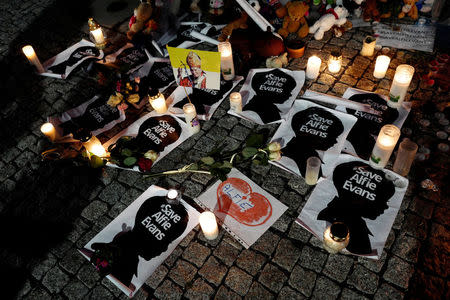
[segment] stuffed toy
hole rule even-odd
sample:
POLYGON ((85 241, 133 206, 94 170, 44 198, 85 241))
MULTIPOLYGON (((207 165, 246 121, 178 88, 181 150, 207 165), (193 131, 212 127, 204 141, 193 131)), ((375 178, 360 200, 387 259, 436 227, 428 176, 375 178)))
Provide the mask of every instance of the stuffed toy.
POLYGON ((303 38, 308 34, 309 27, 306 21, 305 16, 309 10, 309 6, 305 2, 297 1, 287 2, 284 7, 277 9, 276 13, 279 18, 283 18, 283 26, 277 31, 281 36, 285 38, 291 33, 296 33, 298 37, 303 38))
POLYGON ((358 18, 361 16, 362 12, 362 6, 361 8, 362 2, 365 0, 343 0, 342 3, 343 5, 349 12, 350 13, 357 18, 358 18))
POLYGON ((224 10, 223 8, 224 6, 224 1, 222 0, 210 0, 209 7, 210 7, 209 12, 210 14, 217 15, 222 15, 224 10))
POLYGON ((223 28, 222 29, 221 33, 217 39, 221 42, 226 41, 232 34, 233 30, 238 29, 247 29, 248 27, 247 22, 248 18, 248 14, 244 11, 242 11, 241 14, 240 18, 237 19, 229 23, 223 28))
POLYGON ((321 15, 320 10, 322 6, 322 1, 320 0, 312 0, 314 1, 310 2, 310 8, 307 16, 306 17, 307 20, 309 25, 311 25, 315 23, 320 17, 321 15))
POLYGON ((375 22, 379 22, 380 20, 380 13, 377 7, 377 1, 375 0, 366 0, 363 10, 363 20, 367 22, 369 22, 373 20, 375 22))
POLYGON ((333 31, 335 36, 337 37, 341 37, 345 32, 351 30, 353 26, 352 22, 348 20, 347 21, 347 22, 340 26, 334 25, 332 28, 333 31))
POLYGON ((403 18, 407 15, 408 16, 413 20, 417 20, 418 18, 418 10, 416 4, 416 2, 419 0, 403 0, 404 4, 402 7, 402 11, 399 13, 398 18, 403 18))
POLYGON ((201 10, 199 6, 198 5, 200 1, 201 0, 192 0, 190 6, 190 10, 194 13, 199 14, 197 13, 201 13, 201 10))
POLYGON ((276 56, 270 57, 266 59, 266 67, 269 68, 283 68, 287 66, 288 64, 287 52, 286 52, 278 56, 276 56))
POLYGON ((321 40, 323 37, 325 32, 331 29, 335 25, 340 26, 344 25, 347 21, 348 12, 346 8, 340 5, 335 8, 328 9, 326 14, 321 17, 313 26, 309 28, 309 33, 314 34, 314 38, 317 40, 321 40))
MULTIPOLYGON (((434 0, 423 0, 425 1, 421 1, 422 6, 420 8, 420 12, 425 13, 429 13, 432 9, 434 2, 434 0)), ((418 6, 417 3, 416 6, 418 6)))
POLYGON ((399 1, 397 0, 378 0, 377 7, 380 14, 380 18, 383 19, 390 18, 392 14, 397 15, 399 11, 400 7, 399 1))
POLYGON ((134 14, 131 18, 129 24, 129 30, 127 33, 127 37, 131 40, 136 33, 141 32, 145 34, 150 34, 150 32, 156 30, 158 24, 151 18, 153 11, 153 9, 149 1, 150 0, 142 0, 138 7, 134 9, 134 14))

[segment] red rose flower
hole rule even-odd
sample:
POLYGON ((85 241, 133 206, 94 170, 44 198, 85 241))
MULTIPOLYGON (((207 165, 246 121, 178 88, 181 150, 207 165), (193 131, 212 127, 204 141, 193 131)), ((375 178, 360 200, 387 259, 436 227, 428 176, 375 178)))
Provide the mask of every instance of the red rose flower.
POLYGON ((144 157, 140 157, 142 158, 139 158, 137 163, 140 170, 140 171, 145 172, 149 171, 151 169, 153 162, 151 159, 148 159, 144 157))

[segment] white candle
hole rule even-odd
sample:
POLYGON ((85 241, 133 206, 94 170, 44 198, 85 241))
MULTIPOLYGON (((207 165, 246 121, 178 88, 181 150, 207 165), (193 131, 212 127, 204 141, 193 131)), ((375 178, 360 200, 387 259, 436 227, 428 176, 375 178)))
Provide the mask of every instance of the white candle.
POLYGON ((336 222, 329 226, 325 230, 323 236, 323 245, 324 249, 328 251, 329 253, 333 254, 337 253, 343 249, 348 245, 349 241, 349 234, 348 227, 344 223, 336 222))
POLYGON ((381 169, 385 167, 399 138, 400 134, 399 128, 393 125, 384 125, 381 129, 369 160, 370 165, 374 168, 381 169))
POLYGON ((240 93, 238 92, 234 92, 230 94, 230 109, 237 113, 241 113, 242 111, 242 97, 240 93))
POLYGON ((395 108, 400 107, 403 101, 409 87, 411 81, 413 77, 415 69, 409 65, 404 64, 397 66, 396 70, 389 94, 389 101, 387 102, 388 106, 395 108))
POLYGON ((106 155, 106 152, 104 148, 101 143, 96 136, 91 136, 91 138, 85 142, 83 142, 83 145, 87 151, 97 156, 102 157, 106 155))
POLYGON ((94 38, 96 44, 103 44, 105 41, 105 39, 101 28, 98 28, 92 31, 91 32, 94 38))
POLYGON ((235 76, 234 66, 232 52, 231 44, 228 42, 222 42, 218 44, 218 50, 221 54, 221 69, 224 80, 232 80, 235 76))
POLYGON ((38 73, 44 73, 45 71, 45 70, 39 60, 32 46, 31 45, 27 45, 22 48, 22 50, 23 52, 31 64, 32 63, 37 69, 38 73))
POLYGON ((199 121, 197 117, 196 110, 194 105, 190 103, 186 103, 183 107, 186 122, 188 125, 189 129, 192 134, 198 133, 200 130, 200 125, 199 121))
POLYGON ((320 69, 321 64, 321 60, 319 57, 315 56, 311 56, 308 60, 307 64, 306 73, 306 78, 310 80, 315 80, 318 76, 320 69))
POLYGON ((162 114, 166 112, 167 110, 167 108, 165 98, 163 94, 159 92, 157 94, 153 96, 149 96, 149 102, 153 108, 156 112, 162 114))
POLYGON ((206 239, 211 240, 213 240, 217 238, 218 234, 218 228, 215 216, 212 212, 206 211, 201 214, 199 218, 199 222, 203 233, 206 239))
POLYGON ((50 123, 44 123, 41 127, 40 129, 43 134, 52 142, 55 141, 56 137, 56 131, 54 125, 50 123))
POLYGON ((367 36, 364 40, 362 49, 359 53, 363 56, 372 56, 374 53, 374 51, 376 43, 376 38, 375 38, 371 36, 367 36))
POLYGON ((377 57, 375 67, 373 74, 374 77, 380 79, 384 78, 387 70, 389 66, 390 62, 390 57, 383 55, 381 55, 377 57))
POLYGON ((179 204, 179 201, 181 197, 181 195, 179 191, 175 189, 169 189, 167 195, 166 194, 166 199, 169 204, 175 205, 179 204))
POLYGON ((328 61, 328 68, 329 72, 334 73, 335 73, 339 72, 341 68, 342 58, 342 57, 339 51, 332 51, 330 57, 328 61))
POLYGON ((307 165, 306 169, 305 178, 306 184, 311 185, 315 185, 317 182, 319 174, 321 163, 320 159, 317 157, 309 157, 307 161, 307 165))
POLYGON ((89 29, 91 37, 94 41, 95 45, 98 49, 104 49, 106 45, 106 41, 104 36, 103 31, 99 24, 92 18, 89 18, 88 21, 89 29))

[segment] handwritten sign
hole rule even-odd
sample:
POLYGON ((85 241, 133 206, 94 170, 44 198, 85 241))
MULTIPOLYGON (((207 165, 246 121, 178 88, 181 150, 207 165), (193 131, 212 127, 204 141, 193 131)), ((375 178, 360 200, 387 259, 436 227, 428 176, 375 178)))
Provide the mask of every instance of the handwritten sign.
POLYGON ((374 29, 375 33, 379 35, 377 40, 377 44, 384 46, 406 49, 416 50, 428 52, 433 52, 434 41, 435 37, 435 27, 429 26, 405 25, 395 25, 399 27, 400 31, 395 31, 389 26, 382 24, 378 24, 374 29))

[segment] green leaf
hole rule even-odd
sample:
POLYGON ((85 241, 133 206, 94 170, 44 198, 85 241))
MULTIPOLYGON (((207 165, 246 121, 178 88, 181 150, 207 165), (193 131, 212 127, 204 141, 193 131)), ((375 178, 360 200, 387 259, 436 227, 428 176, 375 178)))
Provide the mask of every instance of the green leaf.
POLYGON ((242 154, 244 158, 249 158, 253 156, 258 153, 258 152, 257 148, 251 147, 246 147, 242 150, 242 154))
POLYGON ((123 150, 122 148, 121 155, 128 157, 130 157, 134 154, 133 153, 130 149, 126 148, 124 148, 123 150))
POLYGON ((190 165, 188 169, 189 170, 198 170, 198 164, 196 163, 194 163, 190 165))
POLYGON ((222 164, 221 168, 229 168, 229 169, 233 168, 233 165, 228 161, 224 161, 222 164))
POLYGON ((246 146, 249 147, 261 148, 263 145, 264 140, 264 136, 261 134, 251 134, 246 141, 246 146))
POLYGON ((207 165, 212 165, 215 161, 212 157, 208 156, 206 157, 201 158, 201 161, 207 165))
POLYGON ((125 165, 129 167, 135 165, 136 161, 137 163, 137 158, 133 157, 128 157, 126 158, 125 158, 123 162, 124 164, 125 165))
POLYGON ((103 159, 96 155, 92 155, 90 159, 90 166, 93 168, 99 168, 104 166, 104 162, 103 159))
POLYGON ((256 165, 260 165, 261 163, 261 161, 257 159, 255 159, 251 162, 256 165))

